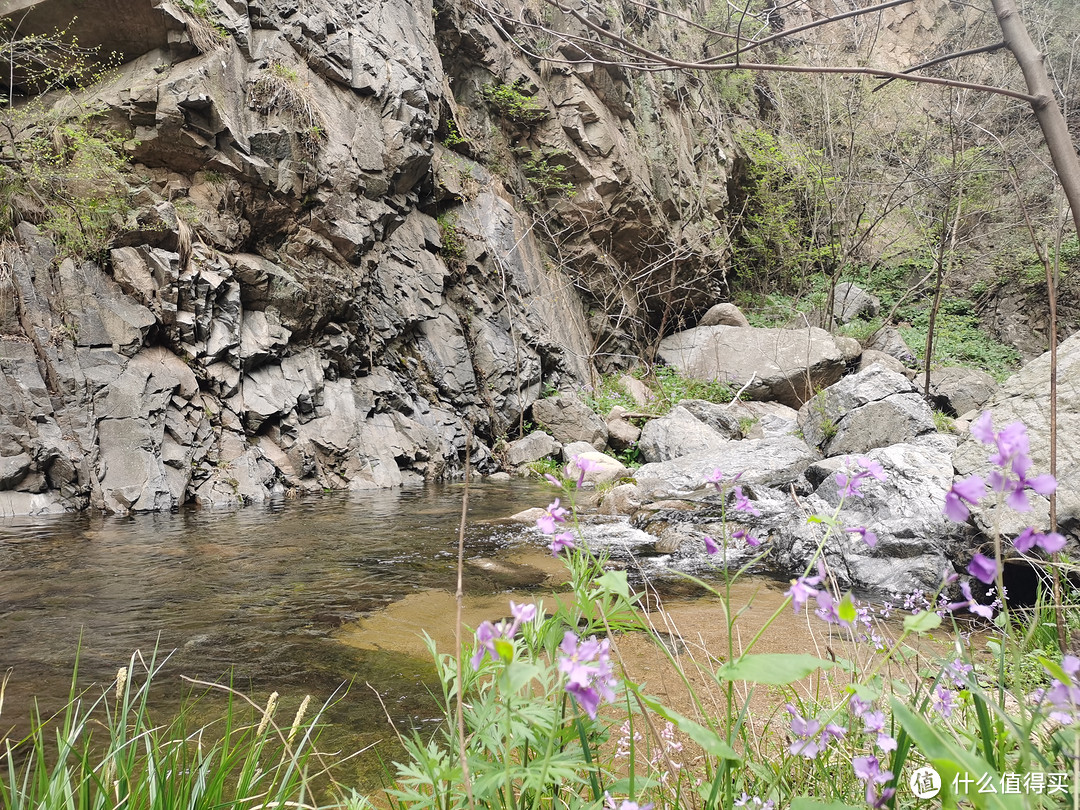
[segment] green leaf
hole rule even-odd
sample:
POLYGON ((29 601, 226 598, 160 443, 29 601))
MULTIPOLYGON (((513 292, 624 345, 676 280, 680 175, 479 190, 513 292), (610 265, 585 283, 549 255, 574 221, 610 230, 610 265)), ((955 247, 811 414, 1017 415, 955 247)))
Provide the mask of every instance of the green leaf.
POLYGON ((923 634, 931 631, 939 627, 943 623, 941 618, 935 611, 921 611, 919 613, 906 617, 903 624, 905 632, 909 632, 919 634, 923 634))
POLYGON ((753 654, 743 655, 734 661, 721 667, 716 674, 718 678, 724 680, 742 680, 771 685, 786 685, 802 679, 820 669, 832 669, 837 664, 808 654, 776 654, 753 654))
POLYGON ((631 595, 627 579, 627 573, 624 571, 607 571, 595 581, 601 592, 611 593, 622 597, 629 600, 631 595))
POLYGON ((643 702, 653 711, 676 726, 681 731, 687 735, 707 753, 722 759, 741 761, 741 757, 731 746, 712 730, 692 720, 665 706, 656 699, 645 695, 640 695, 643 702))
POLYGON ((506 662, 512 661, 514 657, 514 648, 512 643, 508 640, 504 638, 497 638, 494 642, 494 646, 499 658, 506 662))
POLYGON ((874 703, 880 697, 881 693, 880 689, 874 686, 867 684, 855 684, 848 687, 848 691, 856 696, 865 703, 874 703))
POLYGON ((1050 674, 1055 679, 1064 684, 1070 684, 1072 680, 1059 663, 1052 661, 1041 655, 1035 656, 1039 662, 1050 674))
POLYGON ((828 802, 806 797, 798 797, 793 799, 790 806, 791 810, 862 810, 860 808, 837 801, 828 802))
POLYGON ((847 592, 837 607, 837 614, 840 620, 852 626, 857 619, 857 611, 851 593, 847 592))
MULTIPOLYGON (((921 752, 940 774, 942 782, 942 794, 951 793, 954 778, 962 774, 961 781, 968 777, 977 780, 988 774, 991 785, 1000 785, 1000 776, 990 764, 958 744, 956 740, 949 737, 939 728, 928 723, 900 700, 893 698, 891 702, 893 716, 903 727, 921 752)), ((968 792, 959 795, 976 806, 988 810, 1021 810, 1027 805, 1021 794, 982 793, 969 788, 968 792)), ((944 802, 942 806, 950 806, 944 802)))

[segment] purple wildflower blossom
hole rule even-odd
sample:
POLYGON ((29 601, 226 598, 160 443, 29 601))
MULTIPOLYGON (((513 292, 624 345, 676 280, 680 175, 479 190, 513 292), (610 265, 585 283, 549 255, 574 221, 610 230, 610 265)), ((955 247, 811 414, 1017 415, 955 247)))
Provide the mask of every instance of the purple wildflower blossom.
POLYGON ((734 508, 738 511, 742 511, 757 516, 761 515, 760 511, 753 505, 745 494, 741 486, 734 487, 735 503, 734 508))
POLYGON ((760 545, 761 541, 756 537, 747 531, 739 528, 732 533, 733 538, 741 540, 746 543, 746 545, 753 547, 760 545))
POLYGON ((554 556, 558 556, 561 551, 568 550, 576 549, 573 533, 569 532, 563 532, 554 536, 552 541, 549 546, 554 556))
POLYGON ((877 534, 865 527, 858 526, 845 529, 846 533, 858 534, 863 541, 871 548, 877 544, 878 540, 877 534))
POLYGON ((712 537, 705 535, 703 538, 706 552, 710 555, 714 555, 720 552, 720 548, 712 537))
POLYGON ((476 631, 476 650, 470 662, 474 670, 478 670, 485 656, 489 657, 496 662, 500 657, 496 647, 496 641, 500 639, 512 639, 518 631, 522 623, 534 621, 537 613, 536 604, 529 604, 519 605, 511 600, 510 607, 513 620, 509 625, 504 620, 495 625, 489 621, 483 621, 476 631))
POLYGON ((879 749, 884 753, 886 753, 897 750, 898 746, 897 740, 894 737, 884 732, 877 734, 876 743, 879 749))
POLYGON ((577 467, 579 471, 577 479, 577 485, 579 488, 583 486, 585 476, 588 472, 600 469, 602 465, 600 463, 593 461, 582 455, 575 455, 571 461, 572 465, 577 467))
POLYGON ((953 700, 954 696, 952 691, 939 684, 935 688, 934 692, 931 696, 931 704, 934 709, 945 718, 950 718, 953 711, 953 700))
POLYGON ((886 475, 882 466, 868 457, 862 455, 856 459, 854 466, 842 472, 836 473, 836 481, 843 498, 854 497, 863 498, 861 487, 864 480, 871 477, 879 481, 886 481, 886 475))
POLYGON ((536 522, 537 527, 545 534, 554 534, 556 523, 565 523, 565 518, 568 513, 566 509, 560 506, 560 499, 556 498, 554 502, 548 506, 544 513, 536 522))
POLYGON ((609 656, 609 644, 608 640, 598 641, 594 636, 582 642, 572 631, 566 631, 560 649, 563 653, 558 662, 559 669, 567 678, 566 689, 585 713, 592 719, 596 718, 598 708, 601 701, 614 701, 613 688, 616 682, 609 656))
POLYGON ((824 579, 825 573, 823 564, 819 560, 817 576, 804 576, 792 581, 791 588, 784 594, 793 600, 794 613, 798 613, 810 598, 817 596, 820 591, 812 586, 820 584, 824 579))
POLYGON ((959 585, 965 601, 950 603, 946 606, 946 610, 953 612, 962 609, 966 609, 988 620, 993 618, 993 611, 992 607, 986 605, 982 605, 976 602, 971 591, 970 585, 966 580, 959 585))
POLYGON ((1068 678, 1068 682, 1062 682, 1055 677, 1051 677, 1051 684, 1048 688, 1037 690, 1033 696, 1040 701, 1044 699, 1051 705, 1050 719, 1063 725, 1073 725, 1080 716, 1080 687, 1077 683, 1077 676, 1080 672, 1080 658, 1074 655, 1065 655, 1061 662, 1061 668, 1068 678))
POLYGON ((974 475, 966 479, 955 482, 946 494, 945 499, 944 514, 951 520, 955 522, 963 522, 968 518, 970 511, 968 504, 975 505, 985 492, 985 482, 979 475, 974 475))
POLYGON ((1036 545, 1048 553, 1052 554, 1061 550, 1065 544, 1065 538, 1060 534, 1055 532, 1043 533, 1037 532, 1032 526, 1023 530, 1013 543, 1017 551, 1026 552, 1036 545))
POLYGON ((997 565, 996 561, 985 556, 980 553, 976 553, 968 565, 967 572, 980 581, 988 585, 994 582, 998 571, 997 565))
POLYGON ((818 735, 821 730, 821 722, 814 718, 806 719, 801 716, 793 704, 786 704, 786 709, 792 716, 790 728, 795 740, 790 747, 790 753, 800 755, 810 759, 814 759, 828 746, 823 737, 818 735))

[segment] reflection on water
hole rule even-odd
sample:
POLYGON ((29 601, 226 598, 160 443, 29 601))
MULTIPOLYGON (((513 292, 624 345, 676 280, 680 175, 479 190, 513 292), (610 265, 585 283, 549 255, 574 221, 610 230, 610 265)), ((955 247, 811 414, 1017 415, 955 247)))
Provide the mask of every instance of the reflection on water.
MULTIPOLYGON (((3 707, 3 729, 26 722, 32 695, 40 698, 42 711, 52 711, 66 700, 77 649, 80 657, 80 681, 108 683, 134 650, 172 652, 158 693, 183 691, 179 675, 214 681, 229 680, 259 700, 275 689, 295 705, 306 692, 325 700, 344 682, 355 682, 346 698, 333 709, 329 718, 352 738, 339 740, 343 747, 391 736, 378 699, 363 683, 374 685, 395 716, 422 722, 433 714, 425 686, 432 676, 427 663, 391 650, 366 650, 336 641, 333 631, 407 596, 420 599, 426 590, 454 588, 461 485, 449 484, 421 488, 327 496, 230 511, 193 510, 121 518, 83 515, 0 520, 0 668, 13 672, 3 707)), ((469 557, 487 557, 522 539, 521 526, 486 522, 547 501, 547 486, 515 482, 475 486, 470 494, 469 557)), ((497 572, 471 565, 468 588, 478 595, 504 589, 497 572)))

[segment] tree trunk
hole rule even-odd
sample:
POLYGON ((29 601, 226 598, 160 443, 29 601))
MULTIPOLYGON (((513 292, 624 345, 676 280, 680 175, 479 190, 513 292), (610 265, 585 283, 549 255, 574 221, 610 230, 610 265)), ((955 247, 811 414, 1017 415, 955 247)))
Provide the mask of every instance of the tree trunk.
POLYGON ((1032 106, 1043 134, 1060 182, 1071 208, 1073 223, 1080 234, 1080 162, 1066 121, 1054 94, 1054 90, 1044 64, 1044 57, 1032 40, 1013 0, 991 0, 1008 48, 1012 52, 1023 72, 1029 93, 1035 97, 1032 106))

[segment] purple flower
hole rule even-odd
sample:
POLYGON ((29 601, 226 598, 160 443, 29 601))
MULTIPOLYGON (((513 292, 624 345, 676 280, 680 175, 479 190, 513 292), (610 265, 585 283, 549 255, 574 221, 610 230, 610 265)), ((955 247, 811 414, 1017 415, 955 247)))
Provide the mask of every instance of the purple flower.
POLYGON ((863 717, 864 714, 870 710, 871 706, 872 705, 862 700, 858 696, 853 694, 849 700, 849 710, 854 717, 863 717))
POLYGON ((862 717, 865 731, 871 733, 881 732, 884 728, 885 718, 883 712, 879 711, 871 711, 865 713, 862 717))
POLYGON ((562 488, 562 482, 556 477, 549 473, 545 473, 543 477, 550 483, 557 487, 562 488))
POLYGON ((972 576, 987 585, 993 583, 997 575, 998 570, 996 561, 985 556, 977 552, 967 566, 967 572, 972 576))
POLYGON ((738 511, 746 512, 757 516, 761 515, 760 511, 753 505, 743 491, 741 486, 734 487, 735 503, 734 508, 738 511))
POLYGON ((703 537, 706 552, 710 555, 714 555, 720 552, 720 548, 712 538, 707 535, 703 537))
POLYGON ((870 547, 874 547, 878 541, 878 536, 872 531, 865 527, 859 526, 845 529, 846 532, 860 535, 861 539, 870 547))
POLYGON ((476 630, 476 650, 470 662, 474 670, 478 670, 485 656, 489 657, 494 661, 498 661, 500 657, 495 642, 500 639, 512 639, 518 631, 522 623, 534 621, 537 613, 536 604, 529 604, 519 605, 511 600, 510 607, 513 620, 509 625, 504 621, 497 624, 485 620, 476 630))
POLYGON ((577 487, 582 487, 586 473, 600 469, 602 465, 581 455, 575 455, 572 459, 572 464, 578 468, 579 472, 577 480, 577 487))
POLYGON ((878 747, 882 752, 886 753, 897 750, 898 746, 897 740, 893 737, 885 732, 882 732, 877 735, 876 743, 878 747))
POLYGON ((873 755, 855 757, 852 761, 855 776, 862 781, 880 784, 888 781, 892 779, 893 775, 890 771, 885 771, 881 769, 879 760, 873 755))
POLYGON ((1061 550, 1065 544, 1065 538, 1056 532, 1044 533, 1037 532, 1033 527, 1028 527, 1015 539, 1013 544, 1018 552, 1028 552, 1035 544, 1048 553, 1055 553, 1061 550))
POLYGON ((793 704, 788 703, 785 708, 792 716, 790 728, 792 733, 796 739, 789 748, 790 753, 800 755, 810 759, 815 759, 821 751, 825 750, 827 744, 818 736, 821 729, 821 723, 816 718, 806 719, 801 716, 793 704))
POLYGON ((953 710, 953 692, 939 684, 935 689, 931 697, 931 704, 933 708, 945 718, 949 718, 953 710))
POLYGON ((502 637, 501 629, 496 627, 491 621, 485 621, 476 629, 476 650, 470 662, 475 672, 479 668, 486 654, 494 661, 500 660, 495 647, 495 640, 502 637))
POLYGON ((994 491, 1004 494, 1006 503, 1016 511, 1025 512, 1032 509, 1024 491, 1028 489, 1047 497, 1056 490, 1057 483, 1053 475, 1045 474, 1028 479, 1027 474, 1033 464, 1029 454, 1029 444, 1025 426, 1020 422, 1015 422, 995 433, 990 412, 984 412, 971 426, 972 435, 986 445, 993 445, 996 452, 991 452, 990 461, 998 468, 991 473, 987 482, 994 491))
POLYGON ((968 518, 970 511, 967 504, 975 505, 985 492, 985 482, 980 476, 974 475, 967 479, 955 482, 946 494, 945 499, 944 514, 951 520, 955 522, 963 522, 968 518))
POLYGON ((734 531, 732 535, 734 539, 742 540, 747 545, 753 547, 759 546, 761 542, 759 539, 743 529, 739 529, 734 531))
POLYGON ((576 548, 573 534, 570 532, 564 532, 555 535, 549 547, 553 555, 558 556, 560 552, 567 550, 571 550, 576 548))
POLYGON ((825 576, 824 565, 819 560, 818 567, 818 575, 813 577, 809 576, 804 576, 792 581, 791 587, 784 595, 792 598, 794 611, 797 614, 810 598, 817 596, 820 591, 812 586, 820 584, 825 576))
POLYGON ((529 604, 519 605, 511 600, 509 604, 514 621, 510 635, 513 635, 522 623, 534 621, 538 609, 535 604, 529 604))
POLYGON ((597 641, 595 636, 581 642, 573 631, 566 631, 560 649, 563 653, 558 662, 559 669, 566 677, 566 689, 590 719, 595 719, 601 701, 613 702, 614 698, 613 686, 617 683, 610 661, 608 640, 597 641))
POLYGON ((951 612, 962 609, 966 609, 988 620, 993 618, 993 610, 990 606, 982 605, 976 602, 971 591, 970 585, 966 580, 960 583, 961 591, 964 597, 964 601, 946 604, 946 609, 951 612))
POLYGON ((556 498, 554 502, 550 504, 545 512, 536 522, 537 527, 545 534, 555 534, 555 524, 565 522, 565 518, 568 513, 566 509, 560 506, 560 499, 556 498))
MULTIPOLYGON (((955 687, 958 689, 966 688, 967 684, 966 680, 966 676, 975 670, 973 666, 959 659, 954 659, 946 668, 947 672, 952 679, 955 687)), ((970 597, 970 587, 965 593, 970 597)))
MULTIPOLYGON (((894 796, 896 789, 892 787, 884 789, 879 796, 873 782, 868 782, 866 789, 866 802, 872 810, 882 810, 894 796)), ((892 779, 891 772, 884 772, 890 774, 889 778, 892 779)))
POLYGON ((718 492, 722 490, 721 482, 723 481, 724 475, 721 469, 717 468, 712 471, 712 473, 704 479, 706 484, 712 484, 718 492))
POLYGON ((648 803, 641 805, 625 799, 619 806, 619 810, 652 810, 654 803, 648 803))
POLYGON ((1061 668, 1068 679, 1065 683, 1052 676, 1050 688, 1042 690, 1037 690, 1034 696, 1040 700, 1045 699, 1051 706, 1050 718, 1063 725, 1070 725, 1075 723, 1080 713, 1080 688, 1077 684, 1077 675, 1080 671, 1080 658, 1074 655, 1065 655, 1061 662, 1061 668))
POLYGON ((886 481, 886 475, 882 466, 868 457, 862 455, 856 459, 855 465, 844 472, 837 473, 836 479, 842 498, 855 497, 862 498, 861 485, 865 479, 871 477, 879 481, 886 481))

